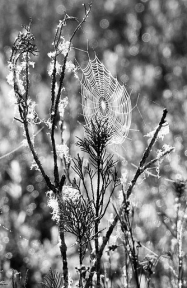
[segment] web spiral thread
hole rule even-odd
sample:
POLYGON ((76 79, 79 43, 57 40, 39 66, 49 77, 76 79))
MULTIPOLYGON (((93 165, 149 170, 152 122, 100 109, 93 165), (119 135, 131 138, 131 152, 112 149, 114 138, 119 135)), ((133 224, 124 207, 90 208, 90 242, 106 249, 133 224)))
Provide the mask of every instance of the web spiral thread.
POLYGON ((101 119, 107 119, 112 126, 114 132, 110 141, 112 145, 113 144, 119 144, 123 143, 128 134, 130 128, 131 122, 131 110, 132 112, 130 97, 124 85, 120 85, 116 78, 115 79, 112 75, 100 61, 96 55, 93 60, 89 60, 87 65, 82 71, 81 88, 83 111, 84 117, 87 125, 97 116, 101 119))

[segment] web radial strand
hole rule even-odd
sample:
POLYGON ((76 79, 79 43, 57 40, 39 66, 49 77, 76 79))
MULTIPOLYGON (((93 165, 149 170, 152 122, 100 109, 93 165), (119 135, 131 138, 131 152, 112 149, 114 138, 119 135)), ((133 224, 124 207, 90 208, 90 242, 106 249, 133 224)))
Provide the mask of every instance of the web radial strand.
POLYGON ((130 97, 125 87, 119 84, 119 83, 99 60, 96 56, 93 60, 89 60, 88 64, 82 71, 81 87, 82 101, 83 112, 85 119, 86 123, 89 123, 96 115, 102 119, 108 119, 110 124, 113 128, 114 132, 112 136, 111 143, 122 143, 128 135, 131 123, 131 110, 132 112, 130 97))
POLYGON ((82 95, 87 95, 86 96, 86 98, 83 96, 84 99, 82 101, 83 109, 83 113, 87 122, 91 122, 90 121, 96 114, 96 112, 98 108, 98 103, 94 100, 96 99, 90 91, 84 88, 82 88, 82 95))
POLYGON ((82 86, 83 86, 88 89, 88 90, 93 91, 93 87, 95 87, 94 93, 94 97, 97 97, 95 98, 99 97, 100 93, 99 89, 97 88, 99 88, 96 84, 95 79, 94 79, 92 74, 87 74, 82 80, 82 86), (89 81, 87 80, 90 79, 89 81), (96 94, 98 95, 95 95, 96 94))

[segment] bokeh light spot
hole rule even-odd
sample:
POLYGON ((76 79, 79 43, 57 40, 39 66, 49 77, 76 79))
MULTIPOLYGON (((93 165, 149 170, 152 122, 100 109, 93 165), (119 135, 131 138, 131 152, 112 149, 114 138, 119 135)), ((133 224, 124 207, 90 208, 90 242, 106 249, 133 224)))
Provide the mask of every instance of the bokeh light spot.
POLYGON ((173 72, 176 76, 180 76, 182 73, 182 68, 179 66, 175 66, 173 70, 173 72))
POLYGON ((35 198, 37 198, 39 196, 39 192, 36 190, 35 190, 32 192, 32 196, 35 198))
POLYGON ((28 185, 26 189, 27 189, 28 192, 33 192, 34 190, 34 186, 32 185, 28 185))
POLYGON ((65 6, 61 4, 62 5, 58 5, 56 8, 56 12, 61 15, 63 15, 66 11, 66 10, 65 6))
POLYGON ((172 94, 171 90, 167 89, 163 91, 163 96, 166 100, 167 99, 171 98, 172 94))
POLYGON ((130 46, 129 52, 132 56, 136 56, 138 54, 139 50, 137 46, 132 46, 131 48, 130 46))
POLYGON ((135 11, 138 13, 142 13, 144 10, 144 5, 141 3, 137 3, 135 6, 135 11))
POLYGON ((10 252, 6 253, 5 257, 8 259, 11 259, 13 255, 11 254, 13 253, 10 252))
POLYGON ((144 33, 142 36, 143 43, 144 42, 149 42, 151 39, 151 35, 148 33, 144 33))
POLYGON ((162 52, 162 53, 165 58, 169 58, 171 55, 171 49, 168 47, 164 47, 163 51, 162 52))
POLYGON ((107 29, 109 26, 109 21, 106 19, 102 19, 100 22, 100 27, 103 29, 107 29))
POLYGON ((3 240, 4 243, 9 243, 9 237, 4 237, 3 240))
POLYGON ((2 210, 4 213, 8 213, 10 209, 8 205, 3 205, 2 210))

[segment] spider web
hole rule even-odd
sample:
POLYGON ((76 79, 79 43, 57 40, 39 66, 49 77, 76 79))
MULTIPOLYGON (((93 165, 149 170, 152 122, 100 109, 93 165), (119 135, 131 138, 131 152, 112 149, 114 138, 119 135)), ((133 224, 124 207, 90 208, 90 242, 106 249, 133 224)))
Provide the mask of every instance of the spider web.
POLYGON ((81 89, 83 110, 84 117, 87 124, 96 116, 102 119, 107 119, 112 126, 114 132, 110 141, 111 144, 122 144, 127 136, 130 128, 131 122, 131 113, 132 111, 130 97, 125 87, 118 82, 100 61, 97 56, 91 61, 90 58, 86 68, 82 69, 81 89))

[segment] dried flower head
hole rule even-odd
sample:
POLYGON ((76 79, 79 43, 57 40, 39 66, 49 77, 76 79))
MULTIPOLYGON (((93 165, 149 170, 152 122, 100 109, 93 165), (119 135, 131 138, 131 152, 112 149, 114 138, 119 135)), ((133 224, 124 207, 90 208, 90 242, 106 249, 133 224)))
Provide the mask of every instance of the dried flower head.
MULTIPOLYGON (((36 46, 34 42, 35 39, 34 36, 31 32, 31 21, 29 25, 24 27, 24 31, 19 33, 12 47, 12 51, 8 66, 10 71, 7 77, 7 82, 14 88, 14 92, 19 104, 23 99, 24 94, 26 94, 25 98, 28 98, 29 78, 28 79, 29 72, 29 68, 30 66, 34 67, 34 62, 29 60, 31 55, 35 55, 38 51, 36 46)), ((24 104, 22 108, 24 109, 24 104)))
POLYGON ((20 56, 26 54, 24 53, 28 53, 34 55, 38 52, 37 48, 34 42, 35 41, 35 37, 34 36, 31 32, 31 22, 29 25, 24 27, 25 31, 19 33, 13 45, 12 50, 12 54, 10 60, 11 64, 13 62, 15 63, 20 56))

